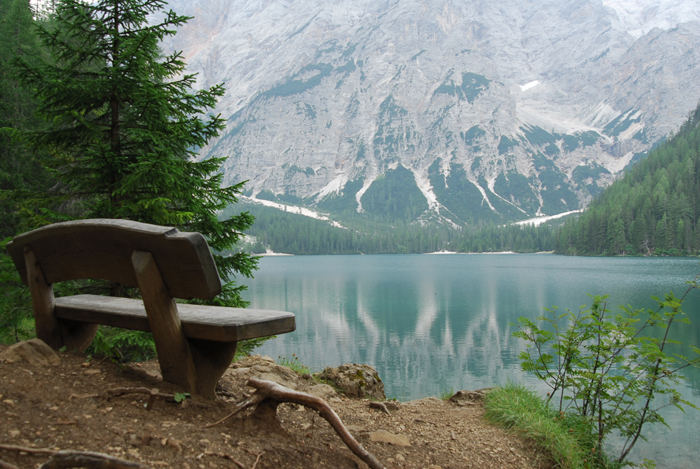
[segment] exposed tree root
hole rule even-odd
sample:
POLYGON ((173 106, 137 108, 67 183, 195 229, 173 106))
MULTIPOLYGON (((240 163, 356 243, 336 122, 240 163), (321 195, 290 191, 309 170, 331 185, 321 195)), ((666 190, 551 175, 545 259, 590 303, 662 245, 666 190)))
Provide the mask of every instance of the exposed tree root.
MULTIPOLYGON (((113 457, 105 454, 93 452, 67 450, 57 451, 45 448, 35 448, 13 445, 0 444, 0 449, 30 454, 47 454, 51 456, 47 462, 40 466, 40 469, 59 469, 79 467, 93 469, 146 469, 146 466, 133 462, 113 457)), ((14 469, 17 467, 0 461, 0 468, 5 469, 14 469)))
MULTIPOLYGON (((269 414, 276 415, 276 408, 280 403, 289 402, 302 405, 317 411, 323 418, 327 420, 349 449, 372 469, 381 469, 385 467, 352 436, 333 409, 322 399, 303 392, 296 391, 271 381, 252 378, 248 380, 247 385, 256 388, 256 392, 248 398, 236 405, 233 411, 221 419, 206 426, 209 427, 217 425, 232 417, 241 411, 249 407, 254 407, 256 414, 269 414)), ((255 467, 258 461, 256 459, 255 467)))

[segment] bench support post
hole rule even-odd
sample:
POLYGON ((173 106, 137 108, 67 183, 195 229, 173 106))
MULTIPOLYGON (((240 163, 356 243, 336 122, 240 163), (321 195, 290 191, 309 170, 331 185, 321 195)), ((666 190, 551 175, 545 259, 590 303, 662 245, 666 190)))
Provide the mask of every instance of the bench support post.
POLYGON ((31 292, 36 332, 38 337, 54 349, 58 349, 64 345, 60 329, 59 321, 54 315, 54 300, 53 287, 46 280, 34 253, 32 250, 25 248, 24 255, 27 274, 27 281, 31 292))
POLYGON ((28 282, 31 292, 37 337, 45 342, 54 349, 58 349, 64 346, 70 350, 84 351, 92 341, 99 325, 86 323, 60 320, 54 315, 54 297, 52 285, 47 282, 32 250, 26 249, 24 254, 28 282))
POLYGON ((143 251, 133 251, 131 258, 134 271, 143 299, 150 328, 153 334, 162 375, 164 380, 183 386, 190 392, 196 392, 197 374, 189 344, 183 332, 176 305, 169 293, 151 253, 143 251))
POLYGON ((219 379, 230 365, 233 359, 236 349, 237 342, 220 342, 192 339, 188 339, 197 371, 197 393, 207 398, 214 398, 216 385, 219 379))

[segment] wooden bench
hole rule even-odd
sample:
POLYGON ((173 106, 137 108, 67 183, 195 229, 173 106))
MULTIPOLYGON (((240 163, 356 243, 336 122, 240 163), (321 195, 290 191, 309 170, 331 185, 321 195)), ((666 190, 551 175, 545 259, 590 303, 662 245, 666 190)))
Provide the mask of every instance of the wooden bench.
POLYGON ((213 399, 216 382, 230 364, 239 340, 268 336, 293 331, 295 327, 295 316, 289 312, 209 306, 175 303, 174 298, 189 299, 193 298, 210 299, 221 292, 221 281, 207 243, 200 233, 179 231, 174 228, 123 220, 103 219, 89 219, 52 224, 18 236, 8 244, 8 250, 23 280, 31 291, 37 336, 55 349, 63 347, 73 350, 84 350, 91 342, 99 324, 152 332, 163 379, 182 386, 191 392, 213 399), (76 279, 102 279, 128 287, 139 287, 143 300, 95 295, 82 295, 54 297, 52 283, 76 279))

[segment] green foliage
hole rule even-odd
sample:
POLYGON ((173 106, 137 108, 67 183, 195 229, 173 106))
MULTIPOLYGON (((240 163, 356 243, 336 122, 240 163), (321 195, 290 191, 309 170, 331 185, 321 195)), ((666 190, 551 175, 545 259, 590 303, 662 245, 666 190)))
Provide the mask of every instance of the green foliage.
POLYGON ((0 343, 11 343, 30 338, 34 335, 34 325, 29 293, 27 288, 22 284, 11 258, 6 253, 5 245, 9 242, 9 238, 0 242, 0 292, 3 292, 0 296, 0 343))
POLYGON ((45 54, 39 42, 29 2, 21 0, 0 0, 0 94, 0 213, 4 214, 0 228, 0 238, 14 235, 19 232, 35 227, 46 222, 48 211, 56 206, 55 202, 37 196, 54 184, 50 174, 44 166, 46 155, 45 151, 30 144, 30 140, 20 130, 29 128, 36 129, 42 122, 35 116, 37 104, 30 87, 18 83, 19 72, 14 64, 18 58, 32 63, 45 54))
POLYGON ((573 414, 556 412, 532 391, 518 385, 508 385, 489 392, 485 400, 485 415, 488 420, 514 430, 532 441, 551 455, 558 468, 582 468, 611 467, 596 457, 597 450, 595 445, 596 441, 592 434, 590 425, 583 419, 573 414))
POLYGON ((424 226, 397 222, 389 226, 379 221, 374 221, 351 214, 342 220, 344 228, 330 225, 327 221, 318 220, 257 205, 247 205, 246 209, 255 216, 256 223, 247 232, 256 239, 252 252, 264 253, 268 248, 276 252, 295 254, 345 254, 412 253, 431 252, 445 249, 454 233, 448 228, 436 225, 424 226))
MULTIPOLYGON (((224 91, 221 85, 198 91, 191 90, 197 76, 185 72, 185 64, 179 51, 163 57, 158 44, 189 19, 166 9, 166 1, 104 0, 88 3, 75 0, 65 0, 58 3, 55 15, 39 27, 40 39, 51 55, 36 62, 19 60, 24 83, 34 89, 39 102, 39 110, 46 120, 46 128, 31 133, 36 140, 51 149, 53 170, 58 181, 51 196, 63 201, 68 215, 79 218, 90 217, 121 218, 171 226, 203 233, 214 250, 219 271, 227 278, 235 274, 250 276, 256 265, 255 259, 240 252, 233 256, 222 256, 217 254, 232 247, 252 221, 250 214, 241 213, 224 220, 218 219, 217 212, 238 200, 242 184, 222 188, 221 157, 196 162, 196 152, 223 128, 223 119, 207 113, 224 91)), ((232 305, 242 305, 238 289, 227 290, 232 305)))
POLYGON ((185 401, 186 400, 191 397, 191 394, 186 392, 178 392, 174 394, 174 400, 176 403, 180 403, 185 401))
POLYGON ((311 375, 311 370, 307 366, 302 363, 297 355, 293 353, 291 358, 283 357, 282 356, 278 357, 277 363, 282 366, 289 368, 299 375, 311 375))
MULTIPOLYGON (((559 253, 581 255, 694 255, 700 252, 700 107, 698 107, 675 136, 653 150, 646 159, 638 162, 625 173, 624 177, 609 186, 588 208, 578 219, 565 224, 558 235, 556 249, 559 253)), ((581 173, 578 167, 574 173, 575 179, 582 180, 589 176, 587 172, 581 173)))
POLYGON ((146 361, 156 357, 156 350, 152 335, 147 332, 127 330, 105 326, 101 326, 98 330, 93 341, 86 352, 92 356, 108 358, 120 363, 146 361))
POLYGON ((368 214, 390 220, 414 220, 422 214, 428 207, 427 201, 417 185, 413 174, 407 169, 400 165, 396 169, 387 171, 384 176, 376 179, 362 196, 362 207, 368 214))
MULTIPOLYGON (((631 449, 642 436, 644 424, 659 422, 665 424, 660 410, 671 405, 682 409, 693 404, 683 399, 675 386, 683 377, 678 372, 685 367, 700 364, 700 356, 692 358, 669 352, 669 344, 678 343, 669 336, 673 323, 690 323, 682 308, 682 303, 688 293, 698 285, 692 281, 690 287, 680 299, 669 293, 662 299, 656 299, 658 306, 656 310, 624 307, 615 315, 609 311, 604 297, 594 297, 592 306, 574 313, 570 311, 560 314, 550 310, 550 315, 538 318, 537 322, 527 318, 520 318, 520 329, 513 335, 526 341, 529 346, 520 356, 524 370, 532 373, 549 387, 547 404, 553 404, 557 412, 574 414, 586 420, 596 436, 595 452, 602 457, 603 442, 612 434, 620 434, 624 441, 616 461, 620 464, 624 463, 631 449)), ((700 355, 700 349, 694 346, 694 352, 700 355)))
MULTIPOLYGON (((233 247, 254 219, 244 211, 219 220, 220 210, 236 202, 243 184, 222 188, 221 159, 195 160, 196 152, 224 126, 221 118, 208 113, 224 91, 221 85, 193 92, 196 76, 185 72, 185 64, 179 51, 163 57, 158 43, 189 19, 164 10, 166 1, 104 0, 93 2, 66 0, 59 2, 54 13, 36 24, 26 1, 0 0, 0 141, 0 208, 5 215, 0 234, 7 237, 58 220, 93 217, 123 218, 178 227, 183 230, 203 232, 212 248, 220 273, 228 282, 213 303, 229 306, 246 306, 240 295, 244 287, 233 282, 233 275, 251 276, 257 264, 257 259, 233 247), (44 121, 33 118, 38 110, 44 121)), ((32 325, 29 297, 2 245, 0 255, 0 285, 4 294, 0 303, 0 341, 15 341, 26 337, 32 325)), ((91 347, 91 353, 120 361, 143 360, 156 356, 153 341, 149 334, 101 327, 91 347)), ((78 285, 56 285, 57 295, 78 290, 100 288, 91 282, 78 285)), ((241 349, 248 351, 263 339, 241 343, 241 349)))

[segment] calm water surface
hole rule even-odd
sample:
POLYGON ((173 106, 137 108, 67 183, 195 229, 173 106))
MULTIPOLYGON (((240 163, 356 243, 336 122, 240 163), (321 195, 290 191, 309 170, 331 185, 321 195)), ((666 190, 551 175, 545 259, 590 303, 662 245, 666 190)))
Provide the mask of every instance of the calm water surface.
MULTIPOLYGON (((539 383, 522 372, 517 358, 526 343, 511 336, 519 316, 535 317, 552 306, 575 310, 591 302, 590 295, 609 294, 609 305, 654 306, 651 296, 661 296, 670 289, 680 296, 685 290, 685 283, 700 272, 700 260, 684 258, 583 258, 533 254, 529 255, 409 255, 264 257, 253 280, 246 281, 251 307, 289 310, 297 315, 297 331, 267 342, 259 351, 274 358, 296 356, 314 371, 348 362, 367 363, 375 367, 384 381, 387 396, 405 400, 439 395, 451 390, 474 389, 516 382, 543 390, 539 383)), ((649 443, 637 443, 635 458, 654 458, 659 467, 697 467, 697 449, 700 444, 700 411, 691 410, 684 414, 674 410, 665 414, 672 430, 657 425, 649 430, 649 443)), ((693 291, 684 307, 695 323, 676 330, 679 340, 700 345, 700 292, 693 291)), ((681 388, 686 398, 700 407, 700 372, 693 370, 686 373, 688 380, 681 388)))

